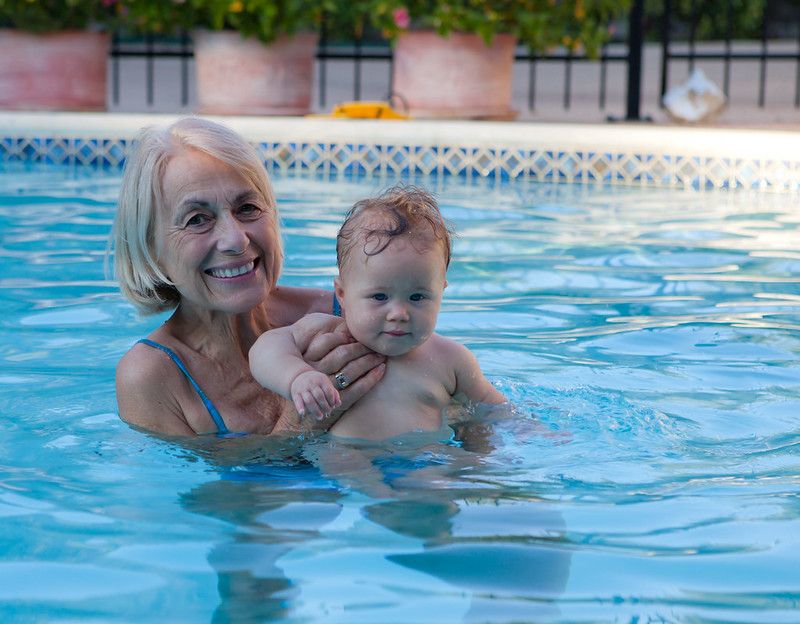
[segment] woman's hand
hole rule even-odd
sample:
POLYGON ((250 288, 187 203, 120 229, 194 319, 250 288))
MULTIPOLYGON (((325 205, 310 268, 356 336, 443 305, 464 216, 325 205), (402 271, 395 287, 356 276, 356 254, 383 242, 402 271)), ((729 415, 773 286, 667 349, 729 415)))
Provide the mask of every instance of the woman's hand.
POLYGON ((324 422, 324 428, 330 428, 342 414, 375 386, 384 374, 386 357, 375 353, 354 340, 347 330, 343 320, 339 323, 333 331, 320 333, 313 337, 303 354, 303 359, 311 366, 324 374, 329 375, 334 386, 339 391, 341 403, 324 422))

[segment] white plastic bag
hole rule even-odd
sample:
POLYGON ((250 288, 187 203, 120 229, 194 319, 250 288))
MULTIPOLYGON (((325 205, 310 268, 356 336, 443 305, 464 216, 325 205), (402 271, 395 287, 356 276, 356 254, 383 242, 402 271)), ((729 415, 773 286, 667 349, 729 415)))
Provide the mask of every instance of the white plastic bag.
POLYGON ((674 120, 685 122, 694 122, 707 121, 720 112, 726 103, 726 97, 716 84, 709 80, 701 69, 695 69, 686 82, 671 88, 664 94, 662 102, 667 111, 674 120))

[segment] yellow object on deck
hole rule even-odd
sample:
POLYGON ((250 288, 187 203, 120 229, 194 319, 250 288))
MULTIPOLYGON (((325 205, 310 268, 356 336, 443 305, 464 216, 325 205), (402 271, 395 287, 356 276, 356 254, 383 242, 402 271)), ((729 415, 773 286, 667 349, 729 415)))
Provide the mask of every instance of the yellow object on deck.
POLYGON ((346 102, 336 105, 330 114, 316 114, 310 116, 317 117, 357 119, 381 119, 404 120, 409 118, 408 115, 403 114, 393 109, 389 103, 377 101, 355 101, 351 102, 346 102))

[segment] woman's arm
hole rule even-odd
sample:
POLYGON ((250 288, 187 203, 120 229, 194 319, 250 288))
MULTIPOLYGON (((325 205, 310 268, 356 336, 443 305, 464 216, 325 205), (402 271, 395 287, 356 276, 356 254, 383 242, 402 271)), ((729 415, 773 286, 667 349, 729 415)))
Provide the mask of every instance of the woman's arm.
POLYGON ((274 327, 281 327, 291 325, 308 314, 318 312, 332 315, 333 307, 333 292, 327 290, 281 286, 277 286, 271 291, 268 304, 268 308, 270 312, 270 319, 274 327))

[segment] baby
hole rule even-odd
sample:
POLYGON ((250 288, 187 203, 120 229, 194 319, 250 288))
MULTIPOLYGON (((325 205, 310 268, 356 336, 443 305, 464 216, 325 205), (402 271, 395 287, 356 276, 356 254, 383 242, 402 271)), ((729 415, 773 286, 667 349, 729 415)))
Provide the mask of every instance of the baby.
MULTIPOLYGON (((337 237, 338 277, 334 280, 336 297, 341 304, 343 319, 319 313, 309 315, 290 326, 269 331, 258 339, 250 352, 251 373, 259 383, 293 401, 298 413, 321 417, 339 405, 339 394, 328 376, 311 368, 300 356, 320 331, 330 331, 343 322, 354 339, 387 358, 386 374, 371 392, 354 404, 330 430, 339 436, 379 440, 416 430, 437 431, 442 427, 442 411, 452 400, 499 404, 506 400, 481 373, 477 360, 467 348, 450 339, 433 333, 442 299, 451 252, 450 234, 434 199, 425 191, 411 187, 393 187, 379 196, 357 202, 346 217, 337 237)), ((348 383, 341 373, 334 377, 340 390, 348 383)))

